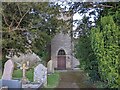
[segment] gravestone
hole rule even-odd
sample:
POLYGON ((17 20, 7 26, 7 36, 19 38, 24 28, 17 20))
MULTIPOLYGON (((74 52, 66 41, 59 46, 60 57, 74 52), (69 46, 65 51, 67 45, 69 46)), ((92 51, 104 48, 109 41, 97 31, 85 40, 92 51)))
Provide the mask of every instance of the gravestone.
POLYGON ((44 86, 47 85, 47 68, 42 64, 40 64, 34 68, 34 82, 39 83, 43 83, 44 86))
MULTIPOLYGON (((18 88, 16 89, 19 90, 22 86, 21 81, 17 80, 12 80, 12 75, 14 67, 14 64, 12 60, 9 60, 5 63, 4 68, 4 73, 3 71, 2 79, 0 81, 0 87, 3 87, 3 88, 8 87, 6 89, 10 90, 10 88, 18 88), (6 87, 4 87, 4 86, 5 86, 6 87)), ((12 90, 13 89, 11 89, 11 90, 12 90)))
POLYGON ((54 73, 54 69, 52 60, 50 60, 47 64, 47 70, 48 74, 53 73, 54 73))
POLYGON ((12 79, 12 75, 14 67, 14 64, 12 60, 9 60, 5 63, 4 68, 4 69, 2 77, 3 80, 11 80, 12 79))

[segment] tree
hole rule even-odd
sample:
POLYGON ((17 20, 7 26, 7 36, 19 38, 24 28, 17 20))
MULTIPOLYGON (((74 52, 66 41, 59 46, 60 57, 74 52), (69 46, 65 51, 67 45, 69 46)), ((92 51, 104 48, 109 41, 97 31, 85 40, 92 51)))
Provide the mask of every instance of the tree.
POLYGON ((92 49, 93 49, 99 63, 98 64, 99 71, 101 79, 102 80, 108 84, 108 86, 106 87, 118 88, 119 84, 119 79, 120 79, 118 71, 119 67, 119 59, 118 55, 119 51, 118 40, 119 40, 118 36, 120 35, 118 26, 115 23, 112 16, 104 16, 106 17, 102 17, 100 23, 102 24, 99 27, 95 28, 94 27, 91 31, 91 41, 92 49))
POLYGON ((55 35, 55 33, 59 31, 58 29, 60 21, 62 20, 57 20, 56 16, 59 14, 59 7, 55 7, 51 6, 49 2, 35 3, 36 2, 30 3, 24 3, 14 2, 16 3, 11 2, 5 3, 5 1, 2 5, 2 21, 3 25, 2 32, 2 47, 3 57, 5 58, 6 55, 12 50, 14 51, 12 52, 17 54, 19 52, 24 53, 29 49, 31 50, 42 57, 44 56, 42 55, 46 53, 45 48, 46 48, 46 44, 51 40, 51 37, 55 35))
POLYGON ((75 52, 76 50, 76 57, 79 59, 80 63, 80 68, 81 68, 87 72, 91 79, 91 81, 94 81, 92 82, 99 80, 100 78, 98 70, 98 62, 95 54, 94 53, 94 52, 91 45, 90 34, 83 34, 85 35, 81 35, 77 41, 79 42, 76 44, 75 52))
MULTIPOLYGON (((79 42, 77 45, 77 50, 76 48, 78 58, 80 59, 81 65, 82 66, 84 65, 83 69, 84 68, 88 73, 90 69, 92 71, 90 68, 85 68, 91 66, 92 61, 93 61, 93 65, 95 65, 98 67, 93 69, 97 71, 97 72, 100 78, 100 80, 107 83, 107 87, 118 88, 120 83, 119 80, 120 80, 119 73, 119 69, 120 67, 118 63, 119 63, 119 59, 118 61, 119 55, 119 35, 120 35, 119 31, 120 29, 119 24, 120 20, 119 15, 120 17, 120 12, 119 8, 120 6, 119 2, 111 3, 101 2, 103 3, 99 3, 95 4, 98 6, 95 7, 100 7, 101 9, 99 13, 99 17, 94 28, 90 27, 93 29, 88 28, 88 26, 86 25, 88 29, 87 30, 84 26, 88 23, 85 22, 82 26, 82 27, 78 26, 78 27, 80 31, 83 27, 83 30, 82 32, 86 32, 86 30, 89 34, 86 35, 86 37, 82 35, 79 36, 79 42), (91 53, 88 54, 90 47, 93 52, 93 57, 96 57, 91 60, 89 56, 91 53), (97 65, 96 64, 97 61, 97 65)), ((76 3, 75 6, 78 5, 75 9, 75 10, 79 11, 79 10, 83 11, 79 8, 80 6, 80 4, 76 3)), ((87 8, 84 8, 85 11, 88 11, 89 6, 88 4, 87 8)), ((91 4, 93 9, 93 6, 94 4, 91 4)), ((87 22, 89 19, 88 17, 87 22)), ((89 75, 91 78, 90 74, 89 75)), ((94 81, 94 78, 93 79, 94 81)))

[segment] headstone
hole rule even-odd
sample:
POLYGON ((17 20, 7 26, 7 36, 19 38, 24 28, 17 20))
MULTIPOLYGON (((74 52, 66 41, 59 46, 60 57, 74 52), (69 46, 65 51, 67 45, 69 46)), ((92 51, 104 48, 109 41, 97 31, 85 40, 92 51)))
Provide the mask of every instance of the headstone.
POLYGON ((9 60, 5 63, 4 68, 2 79, 7 80, 11 80, 12 79, 12 75, 14 67, 14 64, 12 60, 9 60))
POLYGON ((47 85, 47 68, 42 64, 40 64, 34 68, 34 82, 41 83, 43 83, 44 86, 47 85))
POLYGON ((47 70, 48 74, 53 73, 54 73, 54 69, 52 60, 50 60, 47 64, 47 70))

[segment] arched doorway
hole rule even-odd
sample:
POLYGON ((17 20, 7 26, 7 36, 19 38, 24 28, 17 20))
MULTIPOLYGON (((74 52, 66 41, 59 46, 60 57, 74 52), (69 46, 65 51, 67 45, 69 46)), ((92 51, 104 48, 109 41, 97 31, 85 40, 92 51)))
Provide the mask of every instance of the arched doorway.
POLYGON ((58 51, 57 62, 57 69, 62 70, 66 69, 66 54, 64 50, 62 49, 58 51))

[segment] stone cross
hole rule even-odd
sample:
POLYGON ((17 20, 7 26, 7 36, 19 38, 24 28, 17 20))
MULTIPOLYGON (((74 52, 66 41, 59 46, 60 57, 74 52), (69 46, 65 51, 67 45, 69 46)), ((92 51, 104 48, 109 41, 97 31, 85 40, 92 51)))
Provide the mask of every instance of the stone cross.
POLYGON ((4 67, 3 76, 2 74, 2 79, 7 80, 11 80, 12 79, 12 75, 14 67, 14 64, 12 60, 8 60, 5 64, 4 67))
POLYGON ((25 64, 27 63, 23 63, 22 68, 21 68, 23 73, 22 82, 25 83, 28 81, 26 77, 26 70, 28 69, 28 65, 25 64))

